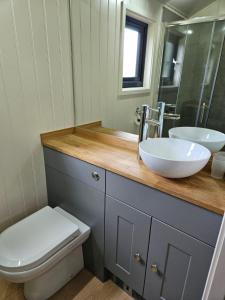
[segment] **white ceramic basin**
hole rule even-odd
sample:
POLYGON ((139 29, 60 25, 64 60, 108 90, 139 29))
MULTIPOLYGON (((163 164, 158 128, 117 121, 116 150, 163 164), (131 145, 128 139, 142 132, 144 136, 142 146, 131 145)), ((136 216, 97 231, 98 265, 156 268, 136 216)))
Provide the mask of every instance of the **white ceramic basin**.
POLYGON ((193 127, 177 127, 169 130, 169 137, 183 139, 197 143, 202 145, 209 149, 212 153, 220 151, 224 146, 225 144, 225 134, 218 131, 205 128, 193 127))
POLYGON ((141 157, 143 161, 150 170, 155 173, 164 177, 171 178, 182 178, 190 176, 200 171, 208 162, 211 155, 210 151, 206 148, 198 144, 188 141, 179 139, 163 138, 152 138, 144 141, 140 143, 139 148, 139 152, 141 157))

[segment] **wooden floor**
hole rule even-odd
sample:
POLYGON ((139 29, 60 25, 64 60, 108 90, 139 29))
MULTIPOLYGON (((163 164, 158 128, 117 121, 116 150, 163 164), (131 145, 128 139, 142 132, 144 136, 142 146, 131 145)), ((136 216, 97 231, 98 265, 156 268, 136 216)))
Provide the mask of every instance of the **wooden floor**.
MULTIPOLYGON (((54 300, 134 300, 110 280, 104 283, 100 281, 86 270, 83 270, 71 281, 63 288, 53 296, 49 299, 54 300)), ((21 284, 10 283, 0 278, 0 300, 25 300, 23 293, 23 285, 21 284)))

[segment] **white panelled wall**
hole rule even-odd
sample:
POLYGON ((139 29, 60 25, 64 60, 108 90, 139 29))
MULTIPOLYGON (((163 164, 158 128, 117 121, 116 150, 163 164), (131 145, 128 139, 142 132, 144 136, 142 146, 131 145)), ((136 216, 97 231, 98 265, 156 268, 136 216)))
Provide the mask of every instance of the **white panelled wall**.
MULTIPOLYGON (((47 204, 47 197, 43 155, 40 140, 40 133, 62 128, 74 126, 74 109, 76 124, 80 124, 98 120, 102 120, 105 126, 131 131, 135 130, 133 119, 136 106, 150 102, 150 94, 119 96, 118 88, 121 8, 121 0, 71 0, 72 31, 74 72, 72 77, 71 47, 69 13, 69 0, 0 0, 0 156, 0 230, 47 204), (73 81, 75 96, 73 100, 73 81)), ((162 6, 155 0, 125 0, 128 8, 154 21, 156 28, 159 22, 162 6)), ((158 32, 155 30, 155 43, 158 32)))
MULTIPOLYGON (((134 119, 135 111, 137 106, 145 103, 149 103, 154 100, 150 93, 146 94, 119 96, 119 58, 121 23, 121 0, 71 0, 71 7, 72 30, 73 50, 74 74, 75 100, 75 115, 76 125, 98 120, 102 120, 104 126, 131 132, 135 131, 134 119)), ((154 41, 157 50, 157 38, 162 6, 157 0, 128 0, 125 1, 127 8, 147 18, 153 20, 154 32, 155 37, 154 41)))
POLYGON ((1 229, 43 206, 47 204, 47 199, 43 156, 40 141, 40 133, 60 128, 74 126, 74 109, 72 91, 70 36, 68 0, 0 0, 0 6, 0 229, 1 229))

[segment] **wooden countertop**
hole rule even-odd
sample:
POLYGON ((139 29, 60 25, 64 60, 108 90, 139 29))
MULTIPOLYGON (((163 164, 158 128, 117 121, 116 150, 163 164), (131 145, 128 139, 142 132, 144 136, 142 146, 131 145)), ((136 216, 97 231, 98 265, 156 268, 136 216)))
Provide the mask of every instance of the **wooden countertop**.
POLYGON ((185 179, 167 179, 152 173, 142 162, 137 159, 137 136, 135 135, 101 127, 101 122, 98 122, 90 124, 71 128, 48 133, 41 135, 42 144, 47 147, 77 158, 133 180, 161 191, 221 215, 223 215, 225 210, 225 181, 211 178, 209 167, 203 170, 197 174, 185 179))

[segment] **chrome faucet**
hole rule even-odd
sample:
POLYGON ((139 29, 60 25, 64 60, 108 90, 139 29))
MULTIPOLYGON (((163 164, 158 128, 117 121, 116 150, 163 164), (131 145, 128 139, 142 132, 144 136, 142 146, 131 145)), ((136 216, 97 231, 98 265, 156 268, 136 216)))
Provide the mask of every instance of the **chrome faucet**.
MULTIPOLYGON (((165 102, 158 102, 158 107, 157 109, 153 108, 149 105, 142 105, 141 109, 139 111, 140 117, 139 138, 139 143, 145 140, 149 137, 150 133, 151 128, 152 129, 154 130, 151 134, 154 138, 161 138, 162 136, 164 119, 171 120, 179 120, 180 118, 180 114, 172 113, 165 113, 165 109, 167 106, 170 107, 172 106, 169 104, 165 104, 165 102)), ((138 152, 138 156, 140 159, 139 153, 139 149, 138 152)))
POLYGON ((151 125, 152 126, 157 128, 154 132, 154 137, 160 137, 162 136, 163 122, 163 117, 165 109, 165 103, 163 102, 159 102, 158 109, 153 108, 149 105, 142 105, 142 107, 140 113, 141 117, 140 119, 139 138, 139 143, 148 138, 151 125), (157 118, 153 117, 157 115, 157 118))

